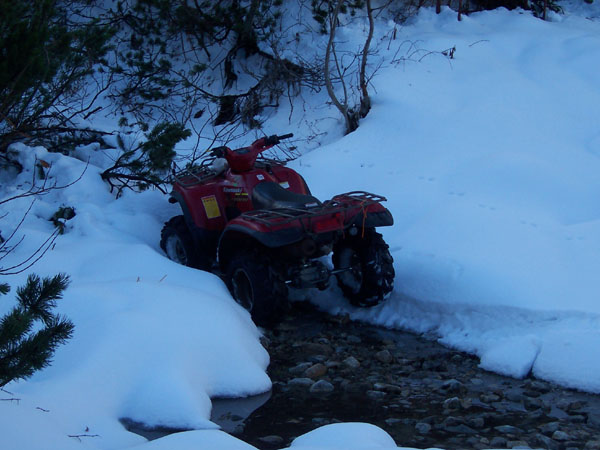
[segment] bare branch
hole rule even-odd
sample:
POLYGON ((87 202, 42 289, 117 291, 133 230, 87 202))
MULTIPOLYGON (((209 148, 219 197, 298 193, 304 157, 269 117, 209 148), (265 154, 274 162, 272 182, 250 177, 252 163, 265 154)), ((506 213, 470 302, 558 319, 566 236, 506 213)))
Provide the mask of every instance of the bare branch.
POLYGON ((76 183, 82 179, 87 170, 89 166, 89 158, 84 168, 80 175, 73 181, 67 184, 63 185, 57 185, 56 182, 48 187, 47 184, 49 180, 50 169, 46 174, 41 186, 37 187, 33 181, 32 185, 28 191, 0 201, 0 205, 13 201, 20 198, 24 198, 41 195, 45 195, 55 190, 60 190, 65 189, 72 186, 76 183))

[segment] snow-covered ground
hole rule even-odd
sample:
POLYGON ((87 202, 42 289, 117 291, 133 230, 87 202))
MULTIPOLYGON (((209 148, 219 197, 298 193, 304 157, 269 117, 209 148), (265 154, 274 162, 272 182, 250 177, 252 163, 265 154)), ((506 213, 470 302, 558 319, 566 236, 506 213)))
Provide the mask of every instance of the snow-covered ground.
POLYGON ((382 230, 396 261, 397 285, 392 300, 371 311, 350 309, 335 295, 322 296, 331 312, 350 311, 353 317, 391 327, 435 332, 445 344, 480 355, 483 368, 522 378, 532 370, 535 376, 592 392, 600 392, 600 257, 600 129, 597 122, 600 112, 600 39, 598 24, 574 15, 557 22, 534 21, 529 15, 502 11, 486 12, 453 22, 450 11, 440 16, 423 10, 413 25, 402 29, 400 39, 420 40, 419 46, 430 49, 456 48, 454 60, 433 53, 418 63, 404 61, 400 70, 387 70, 374 79, 377 90, 374 109, 355 133, 305 156, 297 164, 315 193, 327 197, 339 191, 361 188, 385 195, 396 222, 394 228, 382 230))
MULTIPOLYGON (((335 287, 323 293, 310 293, 311 301, 334 313, 348 313, 355 319, 437 335, 443 343, 479 355, 483 368, 518 377, 529 374, 589 392, 600 392, 600 257, 600 80, 600 6, 574 3, 565 15, 544 23, 525 12, 494 11, 470 15, 457 23, 455 12, 424 10, 408 24, 397 28, 395 40, 390 40, 395 24, 378 24, 379 56, 388 61, 373 80, 373 109, 355 133, 341 138, 342 126, 334 109, 323 107, 324 94, 306 95, 289 111, 286 105, 266 123, 266 134, 293 131, 300 142, 310 137, 327 145, 309 151, 291 165, 304 175, 314 194, 323 199, 344 191, 362 189, 386 195, 396 225, 382 230, 395 258, 396 288, 388 302, 369 311, 348 307, 335 287), (439 52, 456 47, 453 60, 439 52)), ((104 155, 95 145, 80 149, 77 159, 48 153, 40 147, 22 152, 23 174, 1 174, 0 199, 25 190, 34 172, 35 156, 52 165, 51 174, 62 185, 81 175, 88 157, 92 161, 79 183, 37 199, 20 231, 27 239, 10 257, 14 262, 31 253, 54 229, 49 219, 59 206, 73 206, 77 212, 53 247, 31 270, 41 275, 68 272, 72 281, 58 309, 76 324, 74 339, 58 349, 51 367, 25 381, 10 383, 1 397, 21 400, 0 402, 0 444, 3 449, 137 448, 144 449, 247 449, 254 448, 221 432, 210 421, 210 396, 249 396, 269 389, 268 356, 247 313, 232 300, 222 282, 213 275, 179 266, 166 259, 157 245, 163 221, 180 212, 160 192, 127 193, 117 201, 99 177, 104 155), (123 417, 150 424, 209 430, 181 433, 148 443, 140 436, 127 432, 118 420, 123 417)), ((393 440, 381 430, 365 424, 340 424, 324 427, 295 440, 292 449, 395 448, 393 440)), ((31 203, 28 198, 0 205, 1 229, 6 238, 31 203)), ((0 315, 11 309, 13 296, 0 298, 0 315)), ((6 279, 14 289, 25 282, 26 273, 6 279)))

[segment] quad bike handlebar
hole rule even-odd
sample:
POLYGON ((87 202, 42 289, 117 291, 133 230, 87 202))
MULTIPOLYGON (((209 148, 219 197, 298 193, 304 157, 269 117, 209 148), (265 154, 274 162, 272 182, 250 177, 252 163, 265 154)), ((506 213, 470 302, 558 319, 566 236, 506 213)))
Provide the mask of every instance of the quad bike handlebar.
POLYGON ((250 146, 233 150, 225 146, 216 147, 211 150, 211 155, 218 158, 225 158, 233 172, 245 172, 253 169, 255 161, 260 153, 278 144, 283 140, 293 137, 293 133, 289 133, 284 135, 278 135, 266 136, 255 141, 250 146))
POLYGON ((287 139, 293 137, 293 133, 288 133, 288 134, 277 136, 279 135, 274 135, 267 137, 263 138, 264 140, 264 145, 272 146, 275 145, 279 144, 281 140, 287 139))

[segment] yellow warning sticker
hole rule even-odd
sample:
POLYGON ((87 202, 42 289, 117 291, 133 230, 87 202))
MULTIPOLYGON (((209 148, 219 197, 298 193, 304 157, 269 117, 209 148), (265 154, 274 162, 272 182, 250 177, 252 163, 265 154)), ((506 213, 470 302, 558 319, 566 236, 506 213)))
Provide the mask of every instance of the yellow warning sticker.
POLYGON ((212 219, 221 216, 219 209, 217 201, 215 195, 212 196, 203 197, 202 200, 205 210, 208 219, 212 219))

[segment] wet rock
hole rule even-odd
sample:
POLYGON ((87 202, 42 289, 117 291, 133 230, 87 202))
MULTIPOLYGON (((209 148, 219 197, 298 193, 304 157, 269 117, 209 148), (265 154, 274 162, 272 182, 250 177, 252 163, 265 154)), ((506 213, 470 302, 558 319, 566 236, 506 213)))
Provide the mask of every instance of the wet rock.
POLYGON ((493 411, 494 409, 492 406, 477 399, 471 399, 471 407, 481 409, 488 411, 493 411))
POLYGON ((515 402, 522 402, 524 398, 523 394, 521 392, 513 391, 509 391, 505 393, 505 398, 510 401, 515 402))
POLYGON ((600 450, 600 440, 596 440, 592 441, 588 441, 585 445, 584 450, 600 450))
POLYGON ((482 379, 478 378, 471 378, 470 382, 475 386, 480 386, 484 384, 484 381, 482 379))
POLYGON ((472 406, 472 399, 468 398, 464 398, 460 400, 461 404, 461 407, 466 410, 470 409, 472 406))
POLYGON ((550 435, 555 432, 559 429, 560 423, 558 422, 550 422, 537 427, 543 433, 547 435, 550 435))
POLYGON ((581 410, 586 404, 586 402, 582 401, 574 401, 569 403, 568 404, 566 409, 568 412, 572 412, 581 410))
POLYGON ((288 371, 292 374, 300 374, 304 373, 304 371, 313 365, 312 363, 308 362, 302 362, 293 367, 289 368, 288 371))
POLYGON ((345 392, 350 393, 363 393, 367 391, 367 390, 371 390, 372 386, 371 383, 365 382, 359 382, 359 383, 348 381, 349 382, 345 383, 343 381, 341 385, 345 392))
POLYGON ((280 436, 276 435, 268 435, 270 436, 266 436, 258 438, 258 440, 264 443, 271 445, 281 445, 284 443, 284 439, 280 436))
POLYGON ((559 448, 559 444, 555 441, 549 437, 542 434, 535 434, 533 440, 533 444, 536 445, 540 446, 549 450, 558 450, 559 448))
POLYGON ((385 383, 376 382, 373 386, 374 389, 380 391, 389 392, 387 393, 401 394, 403 390, 402 387, 396 385, 385 383))
POLYGON ((346 338, 345 338, 348 343, 354 344, 358 344, 362 343, 362 339, 360 337, 352 335, 347 335, 346 338))
POLYGON ((387 394, 385 392, 381 391, 374 390, 370 390, 366 392, 366 394, 369 398, 377 400, 380 400, 386 397, 387 394))
POLYGON ((330 360, 325 362, 325 366, 329 369, 335 369, 341 366, 341 363, 338 361, 332 361, 330 360))
POLYGON ((463 424, 459 424, 461 425, 445 427, 443 429, 448 432, 455 434, 477 434, 477 431, 463 424))
POLYGON ((536 380, 531 382, 530 382, 528 387, 543 394, 544 393, 549 393, 551 389, 549 384, 545 382, 536 380))
POLYGON ((519 435, 524 433, 525 432, 521 429, 517 427, 510 425, 500 425, 502 426, 498 426, 494 427, 495 430, 503 434, 514 435, 519 435))
POLYGON ((542 394, 541 392, 533 390, 526 390, 522 393, 527 397, 535 398, 539 398, 542 394))
POLYGON ((513 449, 529 449, 531 448, 527 442, 522 440, 517 440, 515 441, 508 441, 507 443, 507 447, 513 449))
POLYGON ((328 369, 325 365, 321 363, 317 363, 306 369, 304 373, 304 376, 313 379, 321 377, 327 373, 328 369))
POLYGON ((263 335, 259 339, 260 344, 268 351, 271 345, 271 340, 267 337, 263 335))
POLYGON ((528 411, 525 408, 521 403, 509 402, 503 401, 505 402, 496 402, 492 403, 493 408, 497 411, 501 413, 524 413, 528 411))
POLYGON ((389 364, 393 361, 393 357, 391 353, 386 349, 387 350, 382 350, 376 353, 375 356, 377 360, 385 364, 389 364))
POLYGON ((307 358, 309 362, 313 363, 311 364, 319 363, 323 363, 327 360, 327 356, 323 355, 312 355, 314 356, 310 356, 307 358))
POLYGON ((325 425, 330 423, 330 420, 325 418, 317 417, 319 418, 315 418, 311 419, 311 422, 316 425, 320 426, 325 425))
POLYGON ((523 399, 523 403, 525 407, 529 410, 534 410, 542 408, 544 404, 542 400, 538 398, 524 397, 523 399))
POLYGON ((420 422, 415 425, 415 429, 416 429, 418 433, 422 434, 426 434, 430 432, 432 428, 432 427, 430 424, 422 422, 420 422))
POLYGON ((500 400, 500 398, 498 395, 494 394, 484 394, 480 395, 480 400, 484 403, 488 403, 496 402, 500 400))
POLYGON ((361 366, 360 362, 353 356, 351 356, 343 360, 343 364, 348 367, 352 369, 357 369, 361 366))
POLYGON ((427 360, 423 361, 422 365, 422 369, 428 371, 446 371, 446 364, 442 361, 434 359, 429 359, 431 360, 427 360))
POLYGON ((453 416, 448 416, 442 423, 440 428, 444 428, 456 426, 465 423, 464 419, 453 416))
POLYGON ((592 412, 593 413, 588 413, 587 419, 586 424, 587 422, 587 425, 600 428, 600 413, 596 413, 592 412))
POLYGON ((484 427, 485 425, 485 419, 482 417, 476 417, 468 419, 467 424, 471 427, 476 429, 480 429, 484 427))
POLYGON ((529 412, 527 416, 529 420, 535 421, 539 420, 543 417, 545 416, 546 412, 542 409, 541 408, 530 412, 529 412))
POLYGON ((326 393, 331 392, 335 389, 333 385, 329 382, 325 380, 320 380, 316 382, 310 387, 310 392, 313 393, 326 393))
POLYGON ((301 377, 299 378, 294 378, 288 381, 288 385, 291 386, 295 386, 308 387, 312 386, 315 382, 315 381, 309 378, 301 377))
POLYGON ((500 437, 493 437, 490 442, 490 447, 493 448, 506 448, 507 440, 507 439, 500 437))
POLYGON ((386 424, 392 426, 396 424, 404 422, 403 421, 403 419, 395 418, 389 418, 385 420, 385 422, 386 424))
POLYGON ((305 343, 303 346, 303 350, 314 355, 330 355, 333 353, 333 349, 330 345, 317 343, 305 343))
POLYGON ((452 393, 462 393, 466 392, 466 388, 462 383, 455 379, 451 379, 446 381, 441 385, 441 389, 447 392, 452 393))
POLYGON ((568 441, 572 439, 570 435, 564 431, 558 430, 552 434, 552 439, 556 441, 568 441))
POLYGON ((444 409, 452 410, 456 410, 460 409, 461 405, 460 399, 457 397, 447 398, 443 403, 443 404, 444 409))

